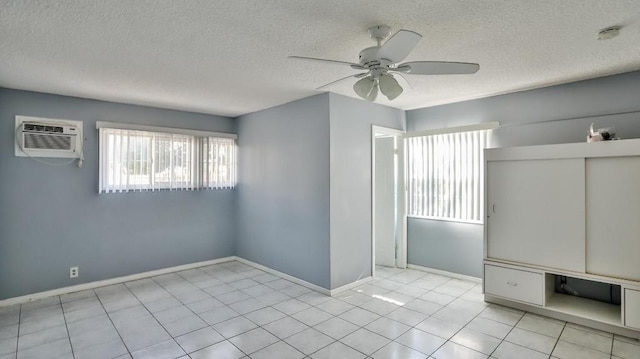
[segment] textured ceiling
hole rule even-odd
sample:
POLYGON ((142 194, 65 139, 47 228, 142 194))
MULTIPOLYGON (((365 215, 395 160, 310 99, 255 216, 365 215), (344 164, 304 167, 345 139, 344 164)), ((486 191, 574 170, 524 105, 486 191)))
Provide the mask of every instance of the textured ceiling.
MULTIPOLYGON (((640 69, 640 6, 637 0, 509 0, 499 1, 427 0, 405 1, 361 0, 242 0, 224 1, 202 0, 65 0, 0 0, 0 87, 4 87, 231 116, 241 115, 319 93, 315 88, 356 71, 347 67, 288 59, 289 54, 357 62, 359 50, 375 44, 365 31, 369 26, 387 24, 392 30, 407 29, 423 34, 422 40, 406 61, 422 60, 476 62, 482 67, 476 75, 439 76, 407 76, 411 87, 404 85, 405 93, 391 103, 380 96, 377 102, 403 109, 413 109, 640 69), (596 41, 596 31, 610 25, 623 25, 620 37, 605 41, 596 41)), ((348 80, 324 89, 355 98, 351 87, 355 80, 348 80)))

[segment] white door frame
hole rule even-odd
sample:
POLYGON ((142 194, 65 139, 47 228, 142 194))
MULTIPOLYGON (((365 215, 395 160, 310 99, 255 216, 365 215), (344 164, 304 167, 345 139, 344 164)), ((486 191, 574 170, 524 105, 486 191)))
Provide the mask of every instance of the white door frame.
POLYGON ((375 152, 375 140, 377 136, 383 135, 388 135, 397 137, 398 143, 397 149, 398 153, 398 175, 397 188, 398 202, 397 219, 398 227, 396 229, 399 240, 396 261, 396 267, 403 268, 407 268, 407 240, 406 231, 407 221, 405 199, 404 158, 404 145, 403 136, 405 131, 380 126, 372 125, 371 138, 371 156, 372 160, 371 167, 372 168, 371 175, 372 182, 371 193, 371 211, 372 225, 371 230, 372 244, 371 248, 372 270, 372 277, 375 273, 375 230, 376 226, 375 217, 375 171, 376 167, 375 152))

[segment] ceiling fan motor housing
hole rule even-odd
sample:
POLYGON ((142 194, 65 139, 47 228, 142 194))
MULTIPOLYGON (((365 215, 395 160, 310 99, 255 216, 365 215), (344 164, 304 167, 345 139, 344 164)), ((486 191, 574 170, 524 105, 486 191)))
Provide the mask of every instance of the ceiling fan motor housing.
POLYGON ((378 52, 380 48, 379 46, 372 47, 366 48, 360 52, 359 57, 359 63, 364 67, 369 69, 374 68, 381 66, 388 66, 392 62, 386 59, 380 59, 378 56, 378 52))
POLYGON ((367 30, 371 37, 373 39, 377 41, 377 46, 370 47, 366 48, 360 52, 359 57, 359 63, 364 67, 370 69, 374 69, 381 66, 385 67, 392 63, 391 61, 384 59, 379 59, 378 53, 382 45, 382 41, 389 35, 390 31, 390 27, 383 25, 371 26, 368 30, 367 30))

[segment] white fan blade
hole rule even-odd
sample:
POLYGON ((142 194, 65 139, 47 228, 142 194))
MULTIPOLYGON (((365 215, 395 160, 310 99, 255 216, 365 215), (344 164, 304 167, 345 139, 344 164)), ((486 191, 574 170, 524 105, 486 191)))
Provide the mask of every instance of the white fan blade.
POLYGON ((421 35, 415 32, 406 30, 400 30, 386 41, 384 45, 378 50, 377 55, 379 58, 388 60, 392 63, 398 63, 408 56, 418 43, 422 37, 421 35))
POLYGON ((397 81, 392 75, 388 74, 382 74, 379 79, 379 86, 380 90, 390 101, 395 99, 404 91, 397 81))
POLYGON ((319 90, 326 87, 336 83, 353 77, 354 78, 360 78, 365 76, 369 73, 367 72, 363 73, 362 73, 354 75, 350 75, 339 79, 328 83, 317 88, 315 89, 318 90, 319 90))
POLYGON ((460 74, 475 74, 479 69, 479 64, 473 63, 449 62, 421 61, 416 62, 409 62, 398 65, 396 71, 408 74, 417 75, 437 75, 460 74))
POLYGON ((342 61, 318 58, 307 57, 297 56, 290 56, 287 58, 294 59, 295 59, 311 61, 327 63, 338 64, 347 65, 355 69, 365 69, 364 67, 359 64, 342 61))
POLYGON ((400 86, 405 86, 409 88, 411 90, 413 90, 413 88, 410 82, 400 73, 396 73, 393 75, 400 77, 398 78, 402 79, 403 84, 400 86))

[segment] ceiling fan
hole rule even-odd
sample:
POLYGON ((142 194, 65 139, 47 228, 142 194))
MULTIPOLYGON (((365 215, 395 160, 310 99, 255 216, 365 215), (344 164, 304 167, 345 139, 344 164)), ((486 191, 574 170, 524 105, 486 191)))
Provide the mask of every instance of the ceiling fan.
POLYGON ((298 56, 289 56, 289 58, 347 65, 356 70, 364 70, 365 72, 345 77, 331 82, 318 88, 319 89, 350 78, 361 78, 354 84, 353 88, 357 95, 366 100, 372 102, 376 99, 379 91, 383 93, 389 100, 393 100, 403 93, 403 89, 393 75, 436 75, 459 74, 473 74, 479 70, 479 65, 475 63, 424 61, 401 63, 417 45, 422 36, 415 32, 407 30, 399 30, 382 45, 382 41, 389 35, 391 29, 387 26, 380 25, 371 27, 367 30, 371 37, 378 42, 376 46, 366 48, 359 53, 359 63, 355 63, 318 58, 298 56))

